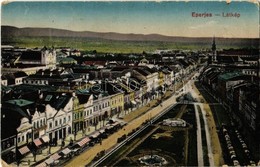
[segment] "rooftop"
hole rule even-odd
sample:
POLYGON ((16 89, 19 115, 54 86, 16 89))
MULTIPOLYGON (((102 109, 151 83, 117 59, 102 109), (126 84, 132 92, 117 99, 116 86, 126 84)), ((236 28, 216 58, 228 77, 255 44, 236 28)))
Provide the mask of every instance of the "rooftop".
POLYGON ((22 99, 17 99, 13 100, 10 100, 6 101, 6 103, 13 104, 17 105, 21 107, 35 103, 33 102, 28 100, 22 99))
POLYGON ((230 73, 226 73, 219 75, 219 79, 224 80, 229 80, 234 78, 237 77, 243 76, 244 75, 240 72, 228 72, 230 73))

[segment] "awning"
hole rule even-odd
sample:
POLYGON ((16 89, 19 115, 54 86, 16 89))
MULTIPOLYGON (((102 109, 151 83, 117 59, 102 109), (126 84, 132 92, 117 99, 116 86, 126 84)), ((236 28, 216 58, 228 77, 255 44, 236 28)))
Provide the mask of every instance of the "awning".
POLYGON ((107 125, 106 128, 107 129, 109 130, 113 128, 113 126, 111 125, 107 125))
POLYGON ((141 103, 141 100, 137 99, 134 100, 138 103, 141 103))
POLYGON ((99 132, 102 134, 105 132, 104 128, 103 130, 102 128, 99 132))
POLYGON ((79 142, 77 144, 81 147, 90 141, 91 140, 87 137, 85 138, 79 142))
POLYGON ((72 151, 68 148, 65 149, 61 152, 66 155, 70 153, 72 151))
POLYGON ((59 159, 61 156, 57 153, 53 154, 50 158, 52 158, 54 161, 59 159))
POLYGON ((51 157, 46 160, 44 162, 49 165, 53 163, 54 161, 51 157))
POLYGON ((133 100, 130 102, 135 105, 136 105, 136 102, 133 100))
POLYGON ((111 125, 114 127, 120 124, 119 122, 116 122, 111 125))
POLYGON ((44 162, 41 163, 35 166, 36 167, 47 167, 47 164, 44 162))
POLYGON ((89 137, 96 138, 100 135, 100 134, 101 133, 97 132, 92 135, 89 137))
POLYGON ((45 136, 42 137, 42 140, 46 143, 50 141, 49 137, 45 135, 45 136))
POLYGON ((23 155, 27 153, 30 152, 29 148, 26 146, 25 146, 21 148, 20 147, 19 152, 23 155))
POLYGON ((80 149, 78 148, 72 150, 74 153, 78 151, 80 149))
POLYGON ((37 147, 41 145, 42 143, 38 137, 37 139, 36 139, 33 141, 34 143, 37 147))

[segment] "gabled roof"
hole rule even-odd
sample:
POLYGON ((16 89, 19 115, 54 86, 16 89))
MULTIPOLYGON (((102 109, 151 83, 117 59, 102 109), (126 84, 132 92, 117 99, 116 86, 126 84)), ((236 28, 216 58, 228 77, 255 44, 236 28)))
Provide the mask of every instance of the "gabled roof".
POLYGON ((43 104, 50 104, 50 106, 51 106, 57 110, 59 110, 63 108, 67 105, 69 101, 72 96, 70 93, 66 93, 50 92, 45 92, 42 101, 43 104))
POLYGON ((89 94, 78 94, 76 95, 79 101, 79 104, 83 104, 87 103, 91 95, 89 94))

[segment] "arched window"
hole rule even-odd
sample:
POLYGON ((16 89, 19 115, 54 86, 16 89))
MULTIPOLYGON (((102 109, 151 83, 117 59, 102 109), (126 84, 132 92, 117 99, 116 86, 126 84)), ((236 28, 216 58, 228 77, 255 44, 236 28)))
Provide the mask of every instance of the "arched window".
POLYGON ((40 120, 40 126, 42 126, 42 120, 40 120))

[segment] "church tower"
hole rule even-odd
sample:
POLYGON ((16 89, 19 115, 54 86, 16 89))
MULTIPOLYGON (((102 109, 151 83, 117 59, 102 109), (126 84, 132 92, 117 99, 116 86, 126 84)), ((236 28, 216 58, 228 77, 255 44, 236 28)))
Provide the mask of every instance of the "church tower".
POLYGON ((212 62, 216 62, 217 61, 216 58, 217 54, 216 56, 217 52, 216 54, 216 49, 215 36, 213 37, 212 50, 212 62))

